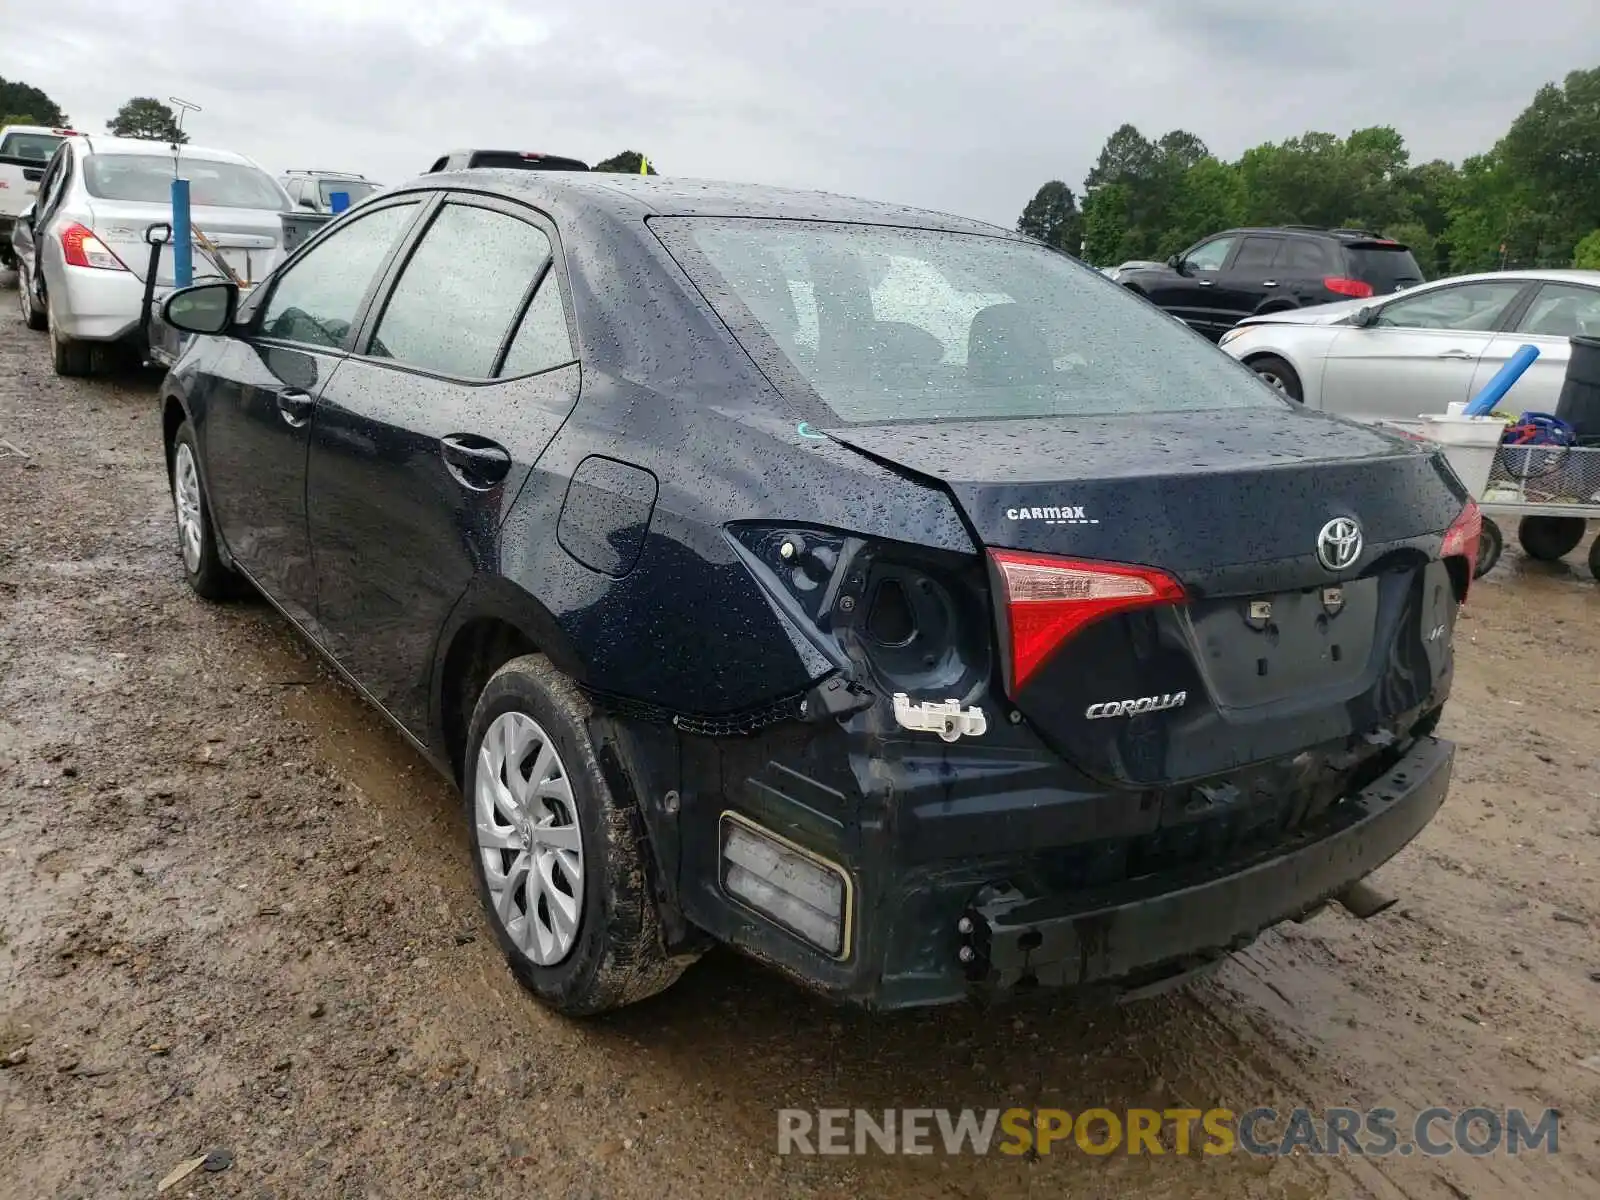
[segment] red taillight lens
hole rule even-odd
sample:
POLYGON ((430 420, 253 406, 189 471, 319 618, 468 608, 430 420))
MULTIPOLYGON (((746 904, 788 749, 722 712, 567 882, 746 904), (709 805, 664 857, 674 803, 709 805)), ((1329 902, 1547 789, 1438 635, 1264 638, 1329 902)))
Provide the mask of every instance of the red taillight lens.
MULTIPOLYGON (((1446 532, 1441 551, 1441 558, 1464 557, 1467 561, 1467 586, 1469 587, 1475 569, 1482 529, 1482 514, 1475 501, 1468 499, 1465 507, 1446 532)), ((1463 600, 1467 591, 1463 588, 1463 600)))
POLYGON ((72 223, 61 231, 60 238, 66 263, 71 266, 118 270, 127 270, 125 266, 98 238, 92 231, 78 223, 72 223))
POLYGON ((1181 584, 1164 572, 1144 567, 1080 561, 1006 550, 990 550, 1004 605, 1010 648, 1007 687, 1013 694, 1056 649, 1090 623, 1114 613, 1179 602, 1185 597, 1181 584))
POLYGON ((1325 288, 1338 294, 1354 298, 1368 298, 1374 295, 1374 289, 1372 285, 1363 281, 1351 278, 1334 276, 1324 278, 1323 283, 1325 288))

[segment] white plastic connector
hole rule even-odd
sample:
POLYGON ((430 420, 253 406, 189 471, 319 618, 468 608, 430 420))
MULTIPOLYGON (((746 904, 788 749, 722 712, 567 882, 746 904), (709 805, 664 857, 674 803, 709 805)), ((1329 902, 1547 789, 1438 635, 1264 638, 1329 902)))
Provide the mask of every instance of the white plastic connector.
POLYGON ((936 733, 944 741, 953 742, 964 736, 981 736, 987 731, 987 719, 982 709, 978 707, 963 709, 959 700, 953 698, 943 701, 913 702, 906 693, 896 693, 893 698, 893 711, 898 724, 909 730, 936 733))

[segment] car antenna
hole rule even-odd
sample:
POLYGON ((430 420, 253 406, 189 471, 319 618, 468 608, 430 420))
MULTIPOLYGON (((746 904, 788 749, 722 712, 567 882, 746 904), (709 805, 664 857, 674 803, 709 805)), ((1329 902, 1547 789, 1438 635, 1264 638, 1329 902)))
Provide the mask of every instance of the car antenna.
MULTIPOLYGON (((177 125, 177 131, 181 136, 183 128, 183 121, 188 111, 202 111, 201 106, 177 97, 171 96, 168 101, 179 110, 177 125)), ((171 145, 174 161, 174 178, 178 177, 181 137, 173 141, 171 145)))

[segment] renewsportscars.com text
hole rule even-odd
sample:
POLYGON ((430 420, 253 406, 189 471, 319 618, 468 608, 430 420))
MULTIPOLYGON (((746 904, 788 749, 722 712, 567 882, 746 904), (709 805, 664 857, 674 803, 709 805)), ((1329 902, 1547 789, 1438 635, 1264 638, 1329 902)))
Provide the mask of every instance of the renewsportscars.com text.
POLYGON ((1088 1109, 1075 1113, 1062 1109, 785 1109, 778 1112, 779 1154, 864 1155, 869 1154, 1024 1155, 1075 1152, 1091 1155, 1223 1155, 1237 1153, 1268 1157, 1294 1153, 1372 1157, 1558 1153, 1560 1112, 1551 1108, 1529 1114, 1520 1109, 1430 1107, 1404 1119, 1395 1109, 1297 1108, 1283 1113, 1265 1106, 1238 1113, 1228 1109, 1088 1109))

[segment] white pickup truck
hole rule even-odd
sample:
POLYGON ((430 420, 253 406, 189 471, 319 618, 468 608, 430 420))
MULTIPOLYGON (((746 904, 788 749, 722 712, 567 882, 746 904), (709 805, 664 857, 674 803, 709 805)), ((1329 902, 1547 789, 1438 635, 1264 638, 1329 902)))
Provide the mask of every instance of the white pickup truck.
POLYGON ((40 179, 57 146, 64 138, 78 135, 76 130, 38 126, 8 125, 0 128, 0 263, 9 268, 16 266, 11 240, 14 222, 34 201, 40 179))

